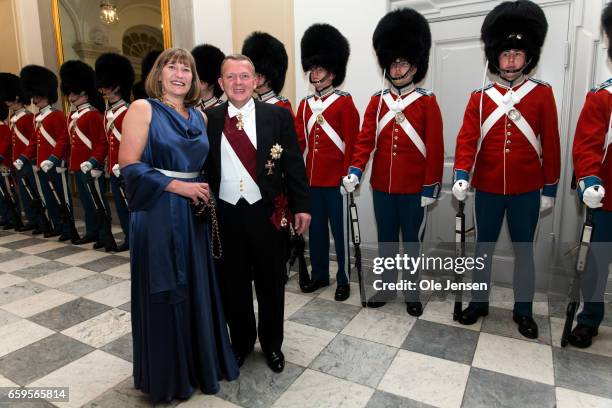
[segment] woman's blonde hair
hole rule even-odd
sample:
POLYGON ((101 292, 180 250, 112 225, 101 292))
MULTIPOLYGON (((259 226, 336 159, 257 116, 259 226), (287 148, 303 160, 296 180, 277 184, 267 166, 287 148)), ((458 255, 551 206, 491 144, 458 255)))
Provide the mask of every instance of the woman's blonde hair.
POLYGON ((188 50, 181 48, 171 48, 165 50, 159 55, 145 81, 145 92, 152 98, 161 98, 163 94, 161 77, 164 66, 169 63, 181 63, 190 67, 192 75, 192 79, 190 84, 190 88, 184 100, 184 105, 187 107, 195 106, 200 100, 200 91, 199 80, 195 63, 194 58, 188 50))

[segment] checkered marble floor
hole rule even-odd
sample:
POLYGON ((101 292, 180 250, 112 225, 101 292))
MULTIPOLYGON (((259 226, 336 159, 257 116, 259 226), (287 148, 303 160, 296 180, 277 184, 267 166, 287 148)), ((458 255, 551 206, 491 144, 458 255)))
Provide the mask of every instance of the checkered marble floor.
MULTIPOLYGON (((421 317, 413 318, 406 313, 402 303, 389 304, 379 309, 361 309, 356 284, 352 288, 352 297, 342 304, 333 300, 334 284, 309 295, 301 293, 294 273, 287 286, 285 316, 285 341, 283 347, 287 362, 284 373, 276 374, 269 370, 259 348, 248 358, 237 381, 223 383, 217 396, 194 395, 189 401, 176 401, 171 406, 188 407, 460 407, 612 407, 612 307, 607 305, 607 316, 594 345, 586 350, 559 347, 565 303, 540 295, 534 309, 541 336, 536 342, 521 337, 511 319, 512 290, 496 286, 489 316, 474 326, 461 326, 451 320, 452 302, 430 298, 421 317)), ((62 407, 149 407, 146 396, 132 388, 129 253, 112 254, 91 250, 91 243, 81 247, 12 232, 0 231, 0 386, 70 386, 70 402, 56 404, 62 407)), ((17 406, 52 407, 51 402, 17 406)))

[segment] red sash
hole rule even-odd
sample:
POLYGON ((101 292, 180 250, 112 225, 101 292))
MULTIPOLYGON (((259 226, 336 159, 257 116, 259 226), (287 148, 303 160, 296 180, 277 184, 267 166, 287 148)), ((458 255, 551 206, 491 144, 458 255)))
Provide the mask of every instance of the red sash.
POLYGON ((230 118, 226 112, 223 133, 234 151, 243 165, 255 182, 257 181, 256 172, 256 148, 254 147, 244 129, 238 129, 237 125, 238 121, 237 117, 230 118))

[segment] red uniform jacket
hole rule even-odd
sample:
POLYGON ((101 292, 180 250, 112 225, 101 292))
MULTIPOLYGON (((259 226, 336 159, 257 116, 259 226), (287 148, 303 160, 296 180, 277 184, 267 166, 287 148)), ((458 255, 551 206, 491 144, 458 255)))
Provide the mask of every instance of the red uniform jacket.
POLYGON ((286 98, 280 95, 275 94, 274 91, 269 91, 269 92, 259 95, 259 99, 260 101, 272 104, 283 107, 289 110, 295 122, 295 114, 292 108, 291 102, 286 98))
POLYGON ((605 210, 612 211, 612 149, 609 145, 612 141, 611 121, 612 115, 612 78, 592 90, 587 96, 578 121, 573 146, 573 161, 580 194, 587 188, 594 185, 602 185, 606 191, 602 203, 605 210))
POLYGON ((383 102, 380 91, 372 97, 367 107, 362 128, 355 143, 349 172, 355 174, 360 178, 375 147, 370 182, 373 189, 391 194, 413 194, 420 193, 425 196, 438 198, 443 170, 444 150, 442 119, 441 113, 435 97, 430 91, 411 86, 401 97, 386 89, 382 94, 383 102), (391 110, 390 106, 396 108, 397 114, 391 110), (378 121, 379 136, 376 135, 378 121), (379 105, 381 109, 377 116, 379 105))
POLYGON ((11 154, 12 146, 11 131, 9 126, 4 122, 0 120, 0 163, 4 163, 6 166, 10 166, 11 163, 6 161, 10 161, 12 157, 11 154))
POLYGON ((114 104, 105 112, 104 121, 104 127, 109 148, 108 153, 108 171, 111 172, 114 165, 118 163, 118 154, 121 141, 122 131, 122 123, 128 108, 128 105, 123 99, 114 104))
POLYGON ((91 160, 95 167, 100 167, 104 162, 108 148, 103 122, 103 115, 89 104, 83 104, 70 114, 68 127, 70 139, 71 150, 69 164, 69 170, 74 171, 80 171, 80 164, 85 161, 91 160))
POLYGON ((59 161, 66 159, 68 154, 69 142, 66 118, 62 111, 55 110, 49 105, 41 110, 35 117, 34 140, 24 151, 23 155, 30 159, 35 158, 37 165, 53 156, 59 161))
POLYGON ((514 98, 509 95, 504 98, 515 106, 508 106, 508 114, 499 114, 497 120, 492 120, 491 114, 500 111, 488 92, 504 96, 510 88, 496 83, 472 93, 466 109, 462 126, 457 137, 454 168, 455 172, 455 179, 468 179, 469 174, 474 166, 472 185, 478 190, 496 194, 520 194, 542 188, 542 194, 555 197, 560 173, 560 146, 556 107, 552 88, 547 83, 530 78, 513 88, 514 98), (483 124, 483 134, 488 122, 491 128, 480 141, 481 119, 483 124), (534 143, 529 140, 529 131, 523 132, 526 124, 533 131, 531 139, 534 143), (478 113, 482 94, 482 119, 478 113), (540 154, 534 145, 541 150, 540 154))
POLYGON ((348 93, 333 89, 321 97, 313 95, 303 99, 300 103, 296 116, 296 129, 299 143, 302 153, 308 146, 308 151, 306 159, 306 166, 310 185, 314 187, 340 187, 342 177, 346 175, 353 149, 353 145, 359 130, 359 115, 352 98, 348 93), (321 114, 323 118, 317 119, 318 115, 313 116, 311 104, 319 101, 325 106, 329 101, 333 101, 321 114), (337 141, 340 145, 344 144, 344 153, 332 139, 325 129, 330 127, 339 137, 337 141), (310 122, 312 127, 308 133, 308 128, 310 122))
POLYGON ((34 120, 33 122, 34 115, 23 108, 13 114, 9 122, 11 130, 12 144, 12 151, 11 164, 21 156, 30 144, 35 144, 33 136, 34 132, 34 120))

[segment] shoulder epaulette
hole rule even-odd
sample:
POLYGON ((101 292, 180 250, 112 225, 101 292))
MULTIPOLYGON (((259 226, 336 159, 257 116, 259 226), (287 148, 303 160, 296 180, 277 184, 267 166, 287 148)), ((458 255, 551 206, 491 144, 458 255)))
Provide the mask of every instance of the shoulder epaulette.
POLYGON ((283 102, 287 102, 288 100, 289 99, 285 97, 280 95, 276 95, 276 97, 279 101, 283 102))
POLYGON ((373 96, 380 96, 381 94, 384 95, 390 93, 390 89, 387 88, 387 89, 377 91, 373 96))
POLYGON ((426 96, 430 96, 433 95, 433 91, 423 88, 417 88, 414 90, 419 93, 426 96))
POLYGON ((548 82, 534 78, 529 78, 529 80, 538 84, 543 85, 548 87, 552 87, 551 86, 548 82))
POLYGON ((596 86, 591 89, 591 92, 597 92, 601 90, 605 89, 611 86, 612 84, 612 78, 611 78, 606 81, 596 86))
POLYGON ((485 91, 493 87, 493 83, 491 83, 482 88, 478 88, 471 92, 474 93, 478 93, 482 91, 485 91))
POLYGON ((311 94, 306 96, 302 99, 304 100, 307 100, 314 97, 314 94, 311 94))
POLYGON ((339 95, 344 96, 350 96, 350 93, 336 89, 334 92, 339 95))

